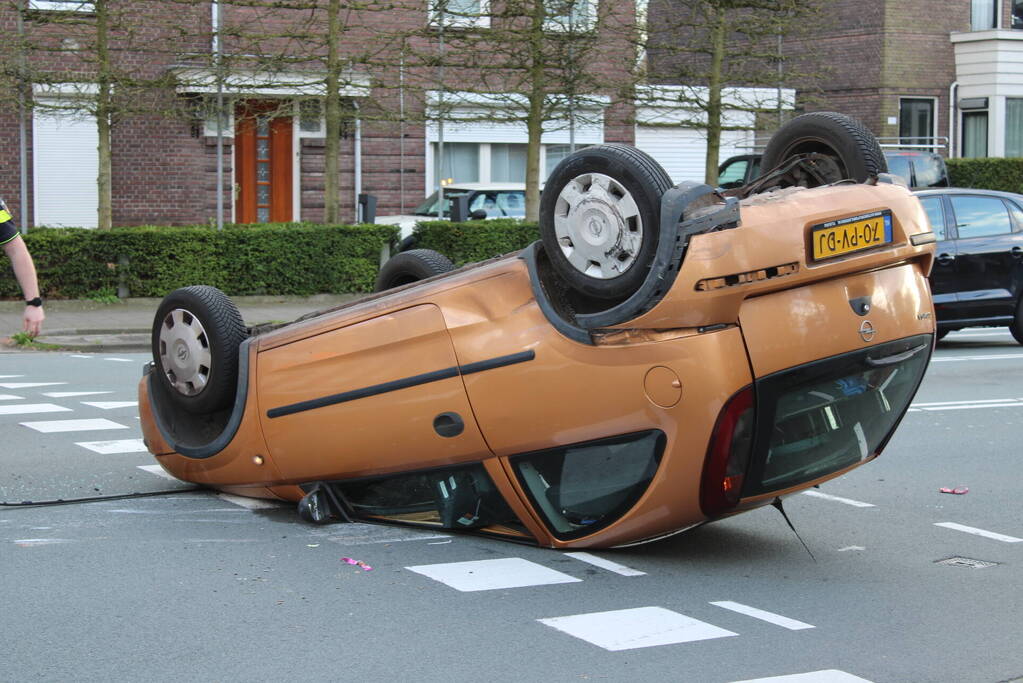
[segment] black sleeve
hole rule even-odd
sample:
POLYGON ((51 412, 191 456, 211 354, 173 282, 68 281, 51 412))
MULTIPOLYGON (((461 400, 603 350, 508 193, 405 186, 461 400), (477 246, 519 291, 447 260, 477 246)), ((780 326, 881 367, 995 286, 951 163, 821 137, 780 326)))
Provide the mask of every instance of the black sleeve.
POLYGON ((20 234, 15 224, 15 220, 6 220, 0 224, 0 245, 8 243, 20 234))

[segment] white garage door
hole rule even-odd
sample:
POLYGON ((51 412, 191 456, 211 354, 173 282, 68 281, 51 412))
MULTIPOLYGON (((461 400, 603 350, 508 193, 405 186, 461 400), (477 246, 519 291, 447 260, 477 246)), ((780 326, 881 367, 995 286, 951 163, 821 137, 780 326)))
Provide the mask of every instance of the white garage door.
POLYGON ((97 178, 98 172, 98 135, 95 119, 76 117, 54 112, 36 112, 33 119, 34 179, 34 225, 39 226, 68 226, 96 228, 98 220, 97 178))
MULTIPOLYGON (((703 131, 680 127, 675 128, 637 125, 636 130, 636 146, 651 156, 663 166, 675 185, 685 180, 704 182, 705 174, 706 138, 703 131)), ((723 131, 719 162, 737 154, 749 153, 747 149, 738 147, 746 141, 747 134, 741 131, 723 131)))

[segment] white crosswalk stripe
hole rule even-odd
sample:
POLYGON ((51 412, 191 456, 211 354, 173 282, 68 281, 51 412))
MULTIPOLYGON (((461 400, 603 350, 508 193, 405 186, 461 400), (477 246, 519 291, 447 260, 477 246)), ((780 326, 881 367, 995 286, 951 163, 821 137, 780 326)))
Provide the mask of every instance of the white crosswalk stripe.
POLYGON ((468 592, 536 586, 565 583, 579 582, 579 579, 521 558, 504 558, 498 559, 424 565, 405 567, 411 571, 423 575, 463 592, 468 592))
POLYGON ((45 433, 123 429, 127 429, 127 426, 105 419, 94 419, 26 422, 19 423, 31 429, 45 433))
POLYGON ((137 407, 137 401, 122 401, 100 402, 86 402, 82 401, 83 405, 85 405, 105 410, 110 410, 129 407, 137 407))
POLYGON ((734 636, 739 634, 661 607, 650 606, 637 608, 541 619, 539 622, 609 651, 619 651, 734 636))
POLYGON ((7 383, 0 383, 0 387, 7 389, 16 389, 31 388, 47 386, 65 385, 69 383, 65 382, 9 382, 7 383))
POLYGON ((42 395, 52 398, 63 398, 83 396, 107 394, 115 393, 112 391, 68 391, 66 392, 43 392, 42 395))
POLYGON ((10 404, 0 405, 0 415, 19 415, 60 412, 70 412, 71 409, 51 403, 45 403, 43 404, 10 404))
POLYGON ((91 442, 76 442, 77 445, 97 453, 108 455, 127 453, 147 452, 148 450, 142 439, 127 439, 125 440, 95 441, 91 442))

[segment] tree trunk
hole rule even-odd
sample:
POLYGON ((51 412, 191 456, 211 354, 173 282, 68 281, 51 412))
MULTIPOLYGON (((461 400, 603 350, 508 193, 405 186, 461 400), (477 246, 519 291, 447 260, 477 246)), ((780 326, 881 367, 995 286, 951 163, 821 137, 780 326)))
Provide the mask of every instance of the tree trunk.
POLYGON ((328 6, 328 45, 325 108, 325 126, 324 213, 324 223, 335 224, 340 222, 339 152, 340 148, 341 107, 340 96, 340 58, 339 54, 340 32, 340 0, 330 0, 328 6))
POLYGON ((722 123, 721 119, 722 111, 722 74, 725 52, 726 22, 725 10, 718 7, 714 9, 715 19, 712 29, 712 51, 710 67, 708 75, 707 128, 707 148, 705 162, 705 182, 713 186, 717 186, 722 123))
POLYGON ((539 185, 539 164, 543 122, 543 110, 546 91, 545 66, 543 47, 546 10, 543 0, 534 0, 530 38, 530 64, 527 121, 526 196, 525 221, 538 221, 540 196, 539 185))
POLYGON ((97 0, 94 4, 96 16, 96 26, 98 81, 98 88, 95 113, 97 125, 98 141, 98 172, 97 181, 98 203, 98 228, 105 230, 112 228, 112 197, 111 192, 112 180, 111 157, 111 115, 112 109, 111 66, 108 45, 109 13, 108 0, 97 0))

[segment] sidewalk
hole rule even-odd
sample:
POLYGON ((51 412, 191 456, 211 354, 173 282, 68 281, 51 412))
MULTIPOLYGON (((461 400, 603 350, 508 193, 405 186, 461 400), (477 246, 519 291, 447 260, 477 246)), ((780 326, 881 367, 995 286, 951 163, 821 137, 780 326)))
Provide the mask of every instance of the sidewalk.
MULTIPOLYGON (((118 303, 108 304, 87 300, 47 300, 45 306, 46 318, 38 342, 55 345, 67 350, 90 352, 146 352, 150 350, 150 337, 154 314, 162 299, 156 298, 129 298, 118 303)), ((305 314, 329 308, 356 299, 359 295, 338 295, 323 294, 306 297, 288 296, 250 296, 232 297, 248 326, 271 322, 290 322, 305 314)), ((0 339, 7 338, 22 330, 23 303, 16 301, 0 301, 0 339)), ((10 344, 0 344, 0 353, 24 351, 20 347, 10 344)))

